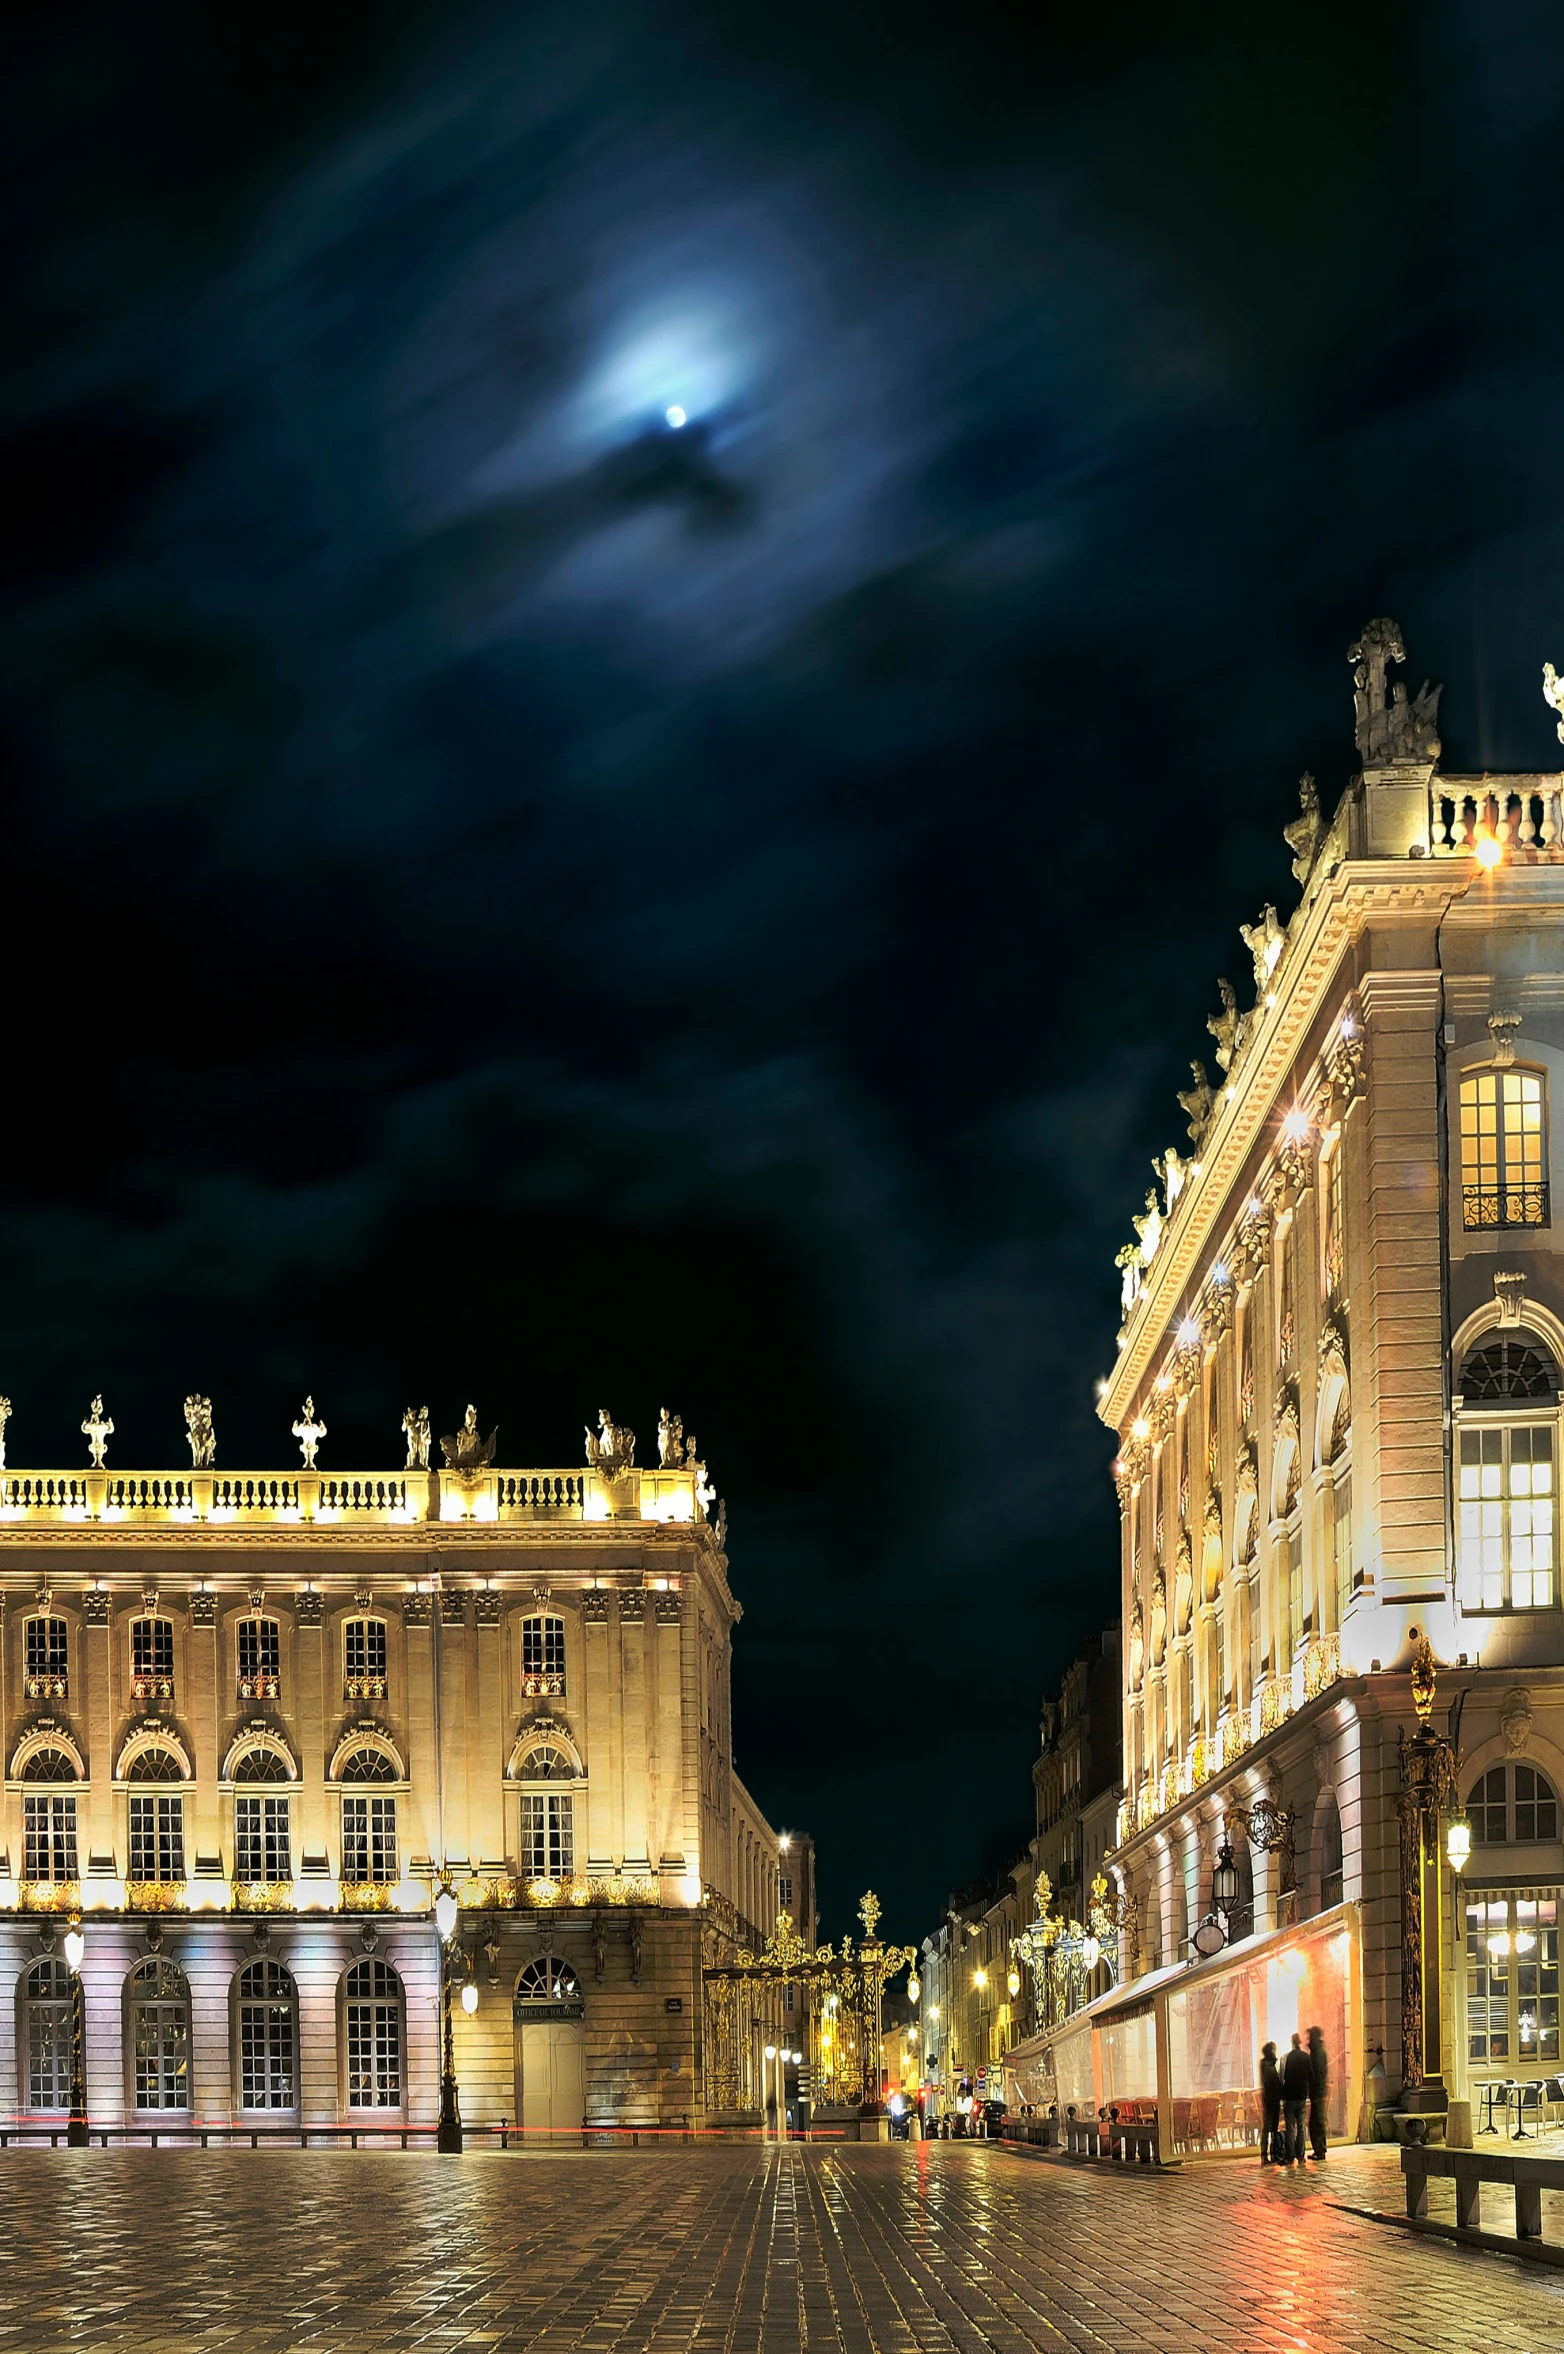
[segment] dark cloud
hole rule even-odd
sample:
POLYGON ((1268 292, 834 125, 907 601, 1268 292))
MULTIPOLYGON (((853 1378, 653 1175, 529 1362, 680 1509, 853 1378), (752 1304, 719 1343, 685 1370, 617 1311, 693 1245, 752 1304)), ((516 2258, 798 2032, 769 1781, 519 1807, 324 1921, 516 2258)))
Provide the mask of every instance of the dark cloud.
POLYGON ((17 1457, 57 1458, 101 1383, 130 1454, 171 1461, 185 1387, 214 1393, 225 1461, 265 1461, 306 1386, 347 1454, 388 1462, 406 1397, 498 1418, 510 1459, 574 1461, 582 1419, 604 1399, 647 1431, 665 1399, 697 1428, 733 1508, 742 1768, 771 1812, 819 1831, 831 1908, 873 1875, 903 1928, 1023 1834, 1039 1690, 1115 1603, 1116 1523, 1091 1388, 1113 1350, 1112 1254, 1147 1183, 1241 920, 1288 888, 1280 831, 1303 765, 1337 788, 1350 766, 1345 645, 1368 611, 1396 611, 1445 697, 1451 761, 1537 765, 1553 755, 1537 667, 1559 648, 1560 322, 1550 300, 1562 66, 1536 6, 1058 9, 861 5, 335 9, 85 10, 34 24, 7 75, 14 361, 0 423, 0 782, 10 889, 0 966, 11 1031, 1 1360, 17 1457))

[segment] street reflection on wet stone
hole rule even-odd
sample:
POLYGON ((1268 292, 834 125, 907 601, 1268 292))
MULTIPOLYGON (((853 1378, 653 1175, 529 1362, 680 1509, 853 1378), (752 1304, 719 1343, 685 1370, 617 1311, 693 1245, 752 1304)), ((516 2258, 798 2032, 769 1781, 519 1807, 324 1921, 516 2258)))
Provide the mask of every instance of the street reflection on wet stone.
POLYGON ((18 2150, 0 2157, 0 2347, 171 2354, 378 2354, 406 2348, 673 2350, 938 2350, 1060 2348, 1282 2354, 1464 2354, 1476 2342, 1498 2354, 1564 2347, 1564 2286, 1553 2272, 1409 2233, 1349 2209, 1396 2210, 1402 2189, 1393 2151, 1341 2149, 1317 2174, 1283 2178, 1238 2162, 1168 2174, 1073 2169, 986 2146, 940 2143, 882 2148, 819 2144, 528 2155, 18 2150))

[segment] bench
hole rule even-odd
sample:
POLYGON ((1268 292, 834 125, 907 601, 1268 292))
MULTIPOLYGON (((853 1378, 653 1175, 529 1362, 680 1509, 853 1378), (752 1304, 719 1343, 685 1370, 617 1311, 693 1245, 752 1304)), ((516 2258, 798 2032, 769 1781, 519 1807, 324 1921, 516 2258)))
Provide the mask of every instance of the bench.
POLYGON ((1427 2221, 1427 2188, 1430 2177, 1451 2178, 1456 2186, 1456 2231, 1476 2233, 1480 2230, 1480 2194, 1483 2183, 1499 2184, 1514 2190, 1516 2240, 1538 2240, 1542 2233, 1541 2197, 1544 2190, 1564 2191, 1564 2160, 1409 2144, 1400 2153, 1405 2184, 1407 2217, 1413 2222, 1427 2221))
POLYGON ((1160 2158, 1159 2125, 1155 2119, 1111 2119, 1109 2127, 1109 2155, 1112 2160, 1124 2163, 1158 2164, 1160 2158))

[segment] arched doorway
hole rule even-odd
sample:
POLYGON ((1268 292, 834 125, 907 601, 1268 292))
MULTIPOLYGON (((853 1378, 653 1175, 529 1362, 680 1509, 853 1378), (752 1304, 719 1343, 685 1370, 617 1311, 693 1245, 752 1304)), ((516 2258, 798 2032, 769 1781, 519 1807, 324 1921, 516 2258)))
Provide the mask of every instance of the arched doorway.
POLYGON ((579 1979, 569 1965, 546 1953, 524 1966, 517 1978, 513 2004, 517 2117, 524 2131, 544 2140, 547 2136, 581 2132, 585 2113, 584 2001, 579 1979))

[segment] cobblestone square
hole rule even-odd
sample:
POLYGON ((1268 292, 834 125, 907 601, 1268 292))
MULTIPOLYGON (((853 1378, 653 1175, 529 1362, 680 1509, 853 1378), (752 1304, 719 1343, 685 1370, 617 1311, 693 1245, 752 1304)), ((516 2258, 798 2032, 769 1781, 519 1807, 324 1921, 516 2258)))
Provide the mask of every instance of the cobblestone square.
POLYGON ((1564 2280, 1542 2268, 1420 2237, 1344 2210, 1354 2204, 1395 2208, 1401 2187, 1392 2152, 1343 2150, 1308 2178, 1265 2176, 1248 2164, 1124 2176, 1037 2162, 998 2148, 938 2143, 905 2147, 682 2148, 540 2156, 195 2151, 9 2152, 0 2163, 8 2226, 0 2243, 0 2348, 97 2354, 387 2354, 387 2350, 544 2347, 552 2354, 729 2354, 812 2347, 838 2354, 1016 2354, 1030 2348, 1237 2354, 1462 2354, 1473 2346, 1514 2354, 1564 2347, 1564 2280))

